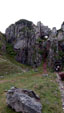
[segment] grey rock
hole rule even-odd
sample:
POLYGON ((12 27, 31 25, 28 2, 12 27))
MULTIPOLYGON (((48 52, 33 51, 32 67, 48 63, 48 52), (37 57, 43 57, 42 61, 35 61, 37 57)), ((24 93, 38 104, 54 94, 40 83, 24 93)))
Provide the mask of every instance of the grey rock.
POLYGON ((4 78, 5 77, 0 75, 0 78, 4 78))
POLYGON ((37 38, 36 33, 36 27, 32 22, 22 19, 24 20, 20 20, 14 24, 13 24, 6 29, 6 33, 4 34, 6 34, 6 38, 7 42, 13 45, 13 49, 15 50, 17 54, 15 58, 16 58, 16 60, 24 64, 27 64, 33 66, 35 61, 36 61, 38 67, 41 63, 41 61, 40 57, 41 57, 37 50, 36 45, 36 36, 37 38))
POLYGON ((40 22, 38 22, 37 25, 37 27, 40 37, 48 36, 50 33, 51 29, 49 28, 47 27, 49 26, 45 26, 40 22))
MULTIPOLYGON (((62 29, 57 30, 56 27, 53 27, 52 30, 47 26, 45 26, 40 22, 37 23, 37 25, 35 25, 30 21, 28 21, 23 19, 16 22, 16 23, 11 25, 7 28, 5 33, 6 35, 6 41, 12 45, 14 50, 16 53, 15 59, 19 62, 24 64, 31 65, 33 67, 37 68, 41 63, 45 56, 47 57, 47 62, 49 67, 54 68, 55 62, 59 57, 59 51, 63 51, 64 53, 64 22, 62 23, 61 28, 62 29)), ((2 49, 6 48, 5 47, 4 45, 2 49)), ((62 57, 62 63, 63 61, 64 57, 63 59, 62 57)))
POLYGON ((41 76, 45 77, 48 77, 48 74, 44 74, 41 76))
POLYGON ((64 33, 64 21, 61 26, 61 29, 64 33))
POLYGON ((59 31, 58 34, 57 39, 58 37, 58 41, 62 41, 64 37, 63 32, 59 31))
POLYGON ((52 38, 56 38, 57 32, 56 27, 53 27, 49 35, 49 39, 52 40, 54 39, 52 38))
POLYGON ((40 98, 32 91, 24 89, 26 90, 24 90, 13 87, 9 90, 8 89, 7 96, 7 105, 9 106, 17 112, 28 113, 42 113, 41 110, 42 110, 42 106, 40 102, 40 98))
POLYGON ((52 30, 52 34, 53 32, 56 36, 57 32, 56 27, 53 27, 52 30))

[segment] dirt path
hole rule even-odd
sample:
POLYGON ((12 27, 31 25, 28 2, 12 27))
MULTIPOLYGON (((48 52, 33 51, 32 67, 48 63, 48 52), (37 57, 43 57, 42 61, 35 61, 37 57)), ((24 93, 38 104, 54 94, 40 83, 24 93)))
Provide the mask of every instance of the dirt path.
MULTIPOLYGON (((9 80, 5 79, 1 79, 0 82, 0 84, 8 82, 14 82, 20 79, 27 79, 25 77, 21 76, 20 77, 18 76, 15 78, 10 79, 12 80, 7 79, 9 80)), ((34 74, 33 76, 41 77, 40 76, 42 75, 38 73, 39 74, 34 74)))
POLYGON ((0 80, 0 84, 8 82, 14 82, 14 80, 0 80))
POLYGON ((45 73, 46 75, 47 71, 47 63, 45 59, 43 66, 43 73, 45 73))

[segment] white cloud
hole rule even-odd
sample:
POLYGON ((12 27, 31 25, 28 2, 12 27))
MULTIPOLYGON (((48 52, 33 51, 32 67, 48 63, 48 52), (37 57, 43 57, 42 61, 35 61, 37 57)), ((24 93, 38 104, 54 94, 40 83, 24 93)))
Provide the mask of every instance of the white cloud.
POLYGON ((33 21, 36 25, 37 21, 43 21, 41 22, 45 25, 47 25, 52 28, 52 27, 57 26, 55 27, 60 28, 61 24, 64 20, 64 0, 0 0, 0 31, 4 32, 7 27, 11 24, 20 19, 27 19, 33 21))

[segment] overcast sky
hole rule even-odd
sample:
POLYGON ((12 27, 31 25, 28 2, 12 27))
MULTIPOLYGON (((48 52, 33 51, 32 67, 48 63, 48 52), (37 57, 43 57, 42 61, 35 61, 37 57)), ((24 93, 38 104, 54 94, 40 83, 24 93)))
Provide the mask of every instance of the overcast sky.
POLYGON ((60 28, 61 24, 64 20, 64 0, 0 0, 0 31, 5 32, 5 29, 11 24, 19 20, 20 19, 27 19, 34 22, 36 25, 37 21, 41 21, 44 25, 47 25, 51 28, 56 26, 58 30, 60 28))

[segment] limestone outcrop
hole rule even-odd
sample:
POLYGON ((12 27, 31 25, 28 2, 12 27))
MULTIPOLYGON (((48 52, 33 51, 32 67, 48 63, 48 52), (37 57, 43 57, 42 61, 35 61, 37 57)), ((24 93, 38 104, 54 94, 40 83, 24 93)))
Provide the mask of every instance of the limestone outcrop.
POLYGON ((36 37, 37 39, 36 34, 36 27, 32 22, 25 20, 21 20, 19 21, 14 24, 13 24, 6 29, 6 39, 8 43, 12 44, 13 47, 17 54, 16 55, 16 60, 24 64, 32 65, 32 66, 36 64, 36 66, 39 66, 41 63, 41 56, 38 52, 36 45, 36 37))
POLYGON ((33 24, 33 22, 26 20, 23 19, 16 22, 16 23, 11 25, 7 28, 5 33, 6 37, 6 41, 7 43, 12 45, 14 51, 16 52, 15 59, 20 62, 24 64, 25 64, 37 67, 41 64, 42 60, 45 61, 43 60, 47 59, 47 63, 49 67, 51 67, 55 69, 54 65, 56 64, 56 60, 58 65, 59 65, 58 61, 60 61, 62 65, 64 61, 64 33, 64 21, 62 24, 60 29, 58 31, 55 26, 51 29, 47 26, 45 26, 40 22, 37 23, 37 25, 33 24))

